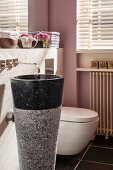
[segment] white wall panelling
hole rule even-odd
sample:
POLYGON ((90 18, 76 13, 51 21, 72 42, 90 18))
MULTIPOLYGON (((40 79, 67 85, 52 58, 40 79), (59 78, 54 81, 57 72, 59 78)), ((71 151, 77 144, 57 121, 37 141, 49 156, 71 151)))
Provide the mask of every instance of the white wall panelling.
MULTIPOLYGON (((33 63, 37 63, 39 65, 40 69, 40 73, 45 73, 45 59, 50 58, 54 58, 54 65, 55 63, 54 70, 54 74, 62 74, 62 70, 61 66, 59 69, 59 64, 60 66, 62 65, 61 63, 63 60, 63 49, 47 48, 43 48, 41 49, 0 49, 0 60, 2 60, 13 59, 18 58, 19 62, 33 63), (57 62, 60 61, 59 63, 57 62)), ((19 64, 19 65, 8 70, 6 67, 1 73, 0 71, 0 123, 2 122, 8 111, 13 111, 12 97, 10 83, 10 78, 14 76, 26 74, 37 74, 37 68, 34 66, 36 65, 19 64)))

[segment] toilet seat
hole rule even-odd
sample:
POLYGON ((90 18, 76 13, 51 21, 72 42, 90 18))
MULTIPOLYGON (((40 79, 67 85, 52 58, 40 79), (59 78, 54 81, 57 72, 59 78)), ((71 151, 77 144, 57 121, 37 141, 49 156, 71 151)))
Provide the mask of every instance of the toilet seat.
POLYGON ((98 113, 92 110, 80 108, 70 107, 62 107, 61 114, 61 119, 60 119, 61 121, 74 122, 80 123, 82 122, 86 123, 84 122, 90 122, 94 121, 98 119, 98 113))

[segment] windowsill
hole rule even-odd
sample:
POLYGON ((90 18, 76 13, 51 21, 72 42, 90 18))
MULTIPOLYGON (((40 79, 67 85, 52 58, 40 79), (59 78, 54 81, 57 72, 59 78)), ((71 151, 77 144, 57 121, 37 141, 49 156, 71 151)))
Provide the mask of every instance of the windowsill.
POLYGON ((81 53, 79 54, 84 53, 113 53, 113 49, 93 49, 89 50, 85 49, 83 50, 77 50, 77 54, 78 54, 81 53))

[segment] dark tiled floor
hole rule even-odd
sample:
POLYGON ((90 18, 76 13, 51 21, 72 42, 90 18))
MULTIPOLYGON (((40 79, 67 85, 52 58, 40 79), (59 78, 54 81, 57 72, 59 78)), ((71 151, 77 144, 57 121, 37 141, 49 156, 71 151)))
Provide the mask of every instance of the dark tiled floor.
POLYGON ((109 164, 113 164, 113 149, 108 149, 104 148, 96 147, 91 146, 88 151, 83 158, 83 160, 88 160, 92 161, 105 163, 109 164))
POLYGON ((99 163, 92 162, 86 161, 81 161, 79 165, 76 169, 77 170, 113 170, 113 166, 99 163))
POLYGON ((57 166, 56 166, 55 170, 73 170, 78 162, 78 160, 69 159, 65 158, 57 158, 57 163, 56 161, 57 166))
POLYGON ((72 156, 57 156, 57 159, 56 166, 55 170, 113 170, 113 137, 109 137, 108 139, 105 139, 105 136, 99 136, 99 135, 94 139, 95 140, 91 142, 80 154, 72 156))
POLYGON ((102 136, 100 136, 99 134, 97 137, 96 135, 96 139, 93 141, 92 145, 97 146, 105 147, 112 148, 113 148, 113 137, 109 137, 109 138, 105 140, 105 136, 100 135, 102 136))

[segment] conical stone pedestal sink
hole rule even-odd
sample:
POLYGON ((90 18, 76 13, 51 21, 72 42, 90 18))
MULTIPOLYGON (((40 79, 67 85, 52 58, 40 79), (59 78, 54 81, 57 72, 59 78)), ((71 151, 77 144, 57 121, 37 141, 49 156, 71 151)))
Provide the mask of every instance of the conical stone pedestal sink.
POLYGON ((19 158, 20 170, 55 170, 56 152, 56 146, 60 119, 61 107, 63 87, 63 83, 64 81, 63 77, 55 75, 47 75, 42 74, 38 75, 24 75, 15 77, 11 79, 11 83, 14 105, 14 116, 16 129, 19 158))

